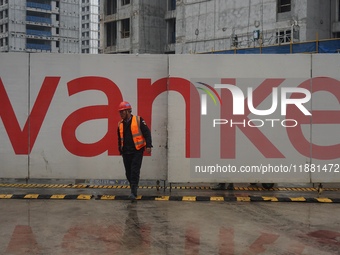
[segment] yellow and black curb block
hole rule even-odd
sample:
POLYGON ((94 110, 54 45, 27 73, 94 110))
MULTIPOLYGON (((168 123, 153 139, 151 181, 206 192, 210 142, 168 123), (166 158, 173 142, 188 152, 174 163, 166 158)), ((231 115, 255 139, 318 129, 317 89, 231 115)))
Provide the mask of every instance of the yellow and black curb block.
POLYGON ((95 197, 92 195, 84 194, 76 195, 56 194, 52 195, 40 194, 0 194, 0 199, 49 199, 54 200, 52 199, 58 200, 56 199, 71 200, 89 200, 95 197))
MULTIPOLYGON (((136 200, 145 201, 175 201, 198 202, 295 202, 318 203, 340 203, 340 198, 331 198, 321 197, 317 198, 311 197, 291 197, 269 196, 138 196, 136 200)), ((96 196, 88 194, 73 195, 61 194, 48 195, 44 194, 0 194, 0 199, 39 199, 62 200, 89 200, 93 199, 98 200, 117 200, 115 201, 129 200, 128 196, 120 195, 96 195, 96 196)))
MULTIPOLYGON (((340 198, 323 198, 301 197, 280 197, 258 196, 138 196, 136 200, 153 201, 176 201, 199 202, 257 202, 298 202, 319 203, 340 203, 340 198)), ((98 195, 96 200, 128 200, 128 196, 98 195)))
MULTIPOLYGON (((0 183, 0 187, 17 188, 59 188, 82 189, 128 189, 131 187, 127 185, 101 185, 79 184, 40 184, 8 183, 0 183)), ((306 191, 317 192, 318 188, 288 187, 289 188, 283 187, 276 187, 267 189, 260 187, 239 187, 235 186, 233 191, 306 191)), ((185 190, 211 190, 211 187, 207 186, 173 186, 170 188, 169 186, 165 187, 161 186, 139 186, 139 189, 160 189, 185 190)), ((323 191, 340 191, 340 188, 323 188, 323 191)))

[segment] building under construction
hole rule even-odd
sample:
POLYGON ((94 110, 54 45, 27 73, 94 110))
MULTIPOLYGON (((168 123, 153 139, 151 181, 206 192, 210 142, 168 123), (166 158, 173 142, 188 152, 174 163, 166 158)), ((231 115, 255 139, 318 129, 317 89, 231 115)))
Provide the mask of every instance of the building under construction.
POLYGON ((99 46, 99 7, 98 0, 29 0, 25 1, 21 0, 0 0, 0 52, 41 52, 64 53, 97 53, 99 46))
POLYGON ((165 46, 167 43, 167 26, 166 16, 167 14, 167 0, 150 0, 146 1, 140 0, 103 0, 101 3, 101 35, 102 53, 165 53, 165 46))
POLYGON ((340 46, 339 41, 334 38, 340 37, 340 10, 339 0, 314 0, 310 1, 304 0, 258 0, 250 1, 222 0, 152 0, 148 1, 142 0, 104 0, 101 7, 101 23, 102 27, 101 40, 103 53, 174 53, 178 54, 197 53, 282 53, 305 52, 331 52, 335 53, 340 46), (307 42, 312 44, 301 44, 307 42))

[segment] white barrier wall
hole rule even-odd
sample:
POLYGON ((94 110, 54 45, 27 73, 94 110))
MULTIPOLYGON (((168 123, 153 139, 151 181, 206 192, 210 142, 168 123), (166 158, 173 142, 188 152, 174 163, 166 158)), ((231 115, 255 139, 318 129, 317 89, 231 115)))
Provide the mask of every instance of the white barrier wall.
POLYGON ((340 169, 338 168, 340 161, 340 130, 339 126, 340 122, 340 75, 339 71, 340 63, 340 59, 338 55, 313 55, 312 62, 312 90, 313 94, 312 101, 312 108, 313 112, 312 117, 312 122, 311 143, 312 141, 311 151, 312 157, 311 162, 315 168, 315 172, 311 174, 311 182, 338 182, 340 177, 340 169))
MULTIPOLYGON (((169 180, 176 182, 181 180, 190 181, 235 182, 280 182, 291 181, 292 175, 277 173, 240 173, 240 166, 258 166, 270 164, 276 166, 283 164, 304 164, 309 161, 309 157, 303 156, 296 152, 287 136, 286 129, 275 122, 275 128, 271 127, 271 122, 267 122, 263 127, 250 127, 247 120, 254 119, 285 119, 280 113, 279 109, 269 116, 257 116, 248 113, 237 116, 228 111, 223 117, 220 109, 232 108, 232 99, 228 94, 220 105, 208 104, 206 116, 200 115, 201 125, 200 143, 201 149, 199 158, 188 158, 169 165, 169 180), (207 168, 229 167, 226 172, 210 174, 207 168), (229 122, 224 125, 213 126, 214 119, 225 119, 229 122), (232 120, 240 124, 231 125, 232 120), (225 150, 229 151, 221 155, 225 150)), ((270 55, 201 55, 185 56, 170 56, 170 76, 179 76, 191 80, 196 87, 201 87, 200 82, 210 85, 226 83, 239 87, 247 99, 247 87, 253 88, 255 100, 259 101, 259 108, 268 109, 272 100, 270 96, 273 87, 296 87, 302 82, 309 79, 310 75, 311 57, 307 55, 288 55, 284 56, 270 55), (186 66, 186 69, 180 68, 180 64, 186 66)), ((174 118, 178 118, 176 113, 183 112, 184 104, 172 104, 173 100, 177 101, 177 95, 169 94, 169 137, 175 137, 180 136, 179 142, 184 139, 183 134, 178 128, 172 127, 171 123, 175 123, 174 118)), ((310 177, 309 173, 295 173, 293 181, 304 182, 309 182, 310 177)), ((169 162, 173 158, 178 158, 182 151, 171 150, 172 144, 176 143, 176 140, 169 140, 169 162)), ((305 136, 309 138, 310 128, 305 129, 305 136)), ((206 103, 213 102, 209 96, 206 103)))
POLYGON ((2 121, 0 123, 0 177, 7 178, 25 178, 28 174, 28 156, 27 152, 28 142, 28 125, 26 125, 28 114, 29 76, 29 54, 0 54, 0 77, 4 87, 0 82, 0 113, 2 121), (5 91, 12 103, 8 106, 5 96, 5 91), (9 135, 6 131, 7 129, 10 134, 9 135), (15 113, 16 118, 13 117, 15 113), (14 150, 18 151, 16 154, 14 150))
POLYGON ((340 89, 338 71, 339 55, 138 55, 77 55, 55 54, 0 54, 0 112, 2 120, 0 124, 0 178, 125 179, 122 159, 117 150, 117 125, 119 118, 117 106, 123 99, 133 104, 133 113, 142 116, 151 127, 154 148, 152 155, 144 158, 141 175, 141 179, 160 179, 172 182, 291 182, 340 182, 340 153, 339 116, 340 89))
MULTIPOLYGON (((16 115, 8 121, 13 125, 16 117, 22 130, 30 111, 30 141, 22 141, 21 151, 15 152, 9 138, 8 131, 12 130, 12 126, 8 127, 6 132, 2 121, 0 125, 1 159, 0 178, 77 178, 100 179, 125 179, 124 169, 121 157, 118 153, 117 134, 117 125, 119 120, 118 105, 122 100, 129 101, 133 107, 133 114, 137 114, 137 85, 138 79, 146 77, 153 81, 167 76, 168 63, 166 55, 162 56, 149 55, 141 57, 132 55, 122 56, 100 55, 22 54, 0 54, 0 76, 5 90, 16 115), (32 148, 29 153, 27 147, 28 142, 32 148)), ((152 114, 156 120, 149 124, 154 135, 153 140, 154 150, 152 156, 144 157, 141 175, 142 179, 166 179, 167 158, 166 149, 166 131, 165 127, 167 106, 166 93, 154 101, 152 114)), ((1 111, 1 116, 8 116, 8 112, 1 111)), ((13 139, 18 134, 11 134, 13 139)))
POLYGON ((196 128, 189 127, 185 121, 184 110, 189 105, 175 92, 169 92, 169 137, 174 138, 169 140, 169 158, 168 180, 172 182, 260 182, 264 183, 281 182, 338 182, 340 177, 339 125, 339 96, 340 89, 337 71, 339 60, 339 55, 226 55, 169 55, 170 77, 181 77, 191 81, 192 90, 190 98, 192 102, 199 98, 200 105, 193 103, 192 108, 198 107, 202 108, 203 100, 206 100, 205 114, 191 111, 191 121, 196 128), (215 89, 216 84, 228 84, 240 89, 234 89, 235 94, 232 94, 230 89, 215 89), (196 132, 190 138, 192 143, 184 147, 182 141, 191 135, 185 133, 189 129, 189 133, 196 132), (196 155, 178 160, 186 152, 196 155), (300 93, 285 93, 296 90, 305 89, 300 93), (276 89, 277 95, 273 97, 273 89, 276 89), (311 93, 311 98, 307 99, 307 93, 311 93), (283 101, 289 104, 282 106, 283 101), (198 133, 196 127, 201 127, 198 133), (253 91, 248 93, 249 87, 253 91), (291 104, 294 99, 296 104, 291 104), (250 95, 252 99, 249 104, 250 95))

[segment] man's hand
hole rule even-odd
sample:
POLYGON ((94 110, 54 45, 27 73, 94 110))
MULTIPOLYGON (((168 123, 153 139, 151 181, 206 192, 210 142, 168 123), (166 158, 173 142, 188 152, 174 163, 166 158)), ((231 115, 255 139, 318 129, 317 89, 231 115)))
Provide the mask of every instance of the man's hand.
POLYGON ((151 152, 151 148, 146 148, 146 151, 149 155, 151 152))

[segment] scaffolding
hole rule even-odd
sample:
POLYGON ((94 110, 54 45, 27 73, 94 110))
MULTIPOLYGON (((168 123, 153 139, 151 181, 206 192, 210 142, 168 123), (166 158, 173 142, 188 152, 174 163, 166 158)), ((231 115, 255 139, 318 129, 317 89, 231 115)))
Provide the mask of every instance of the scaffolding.
POLYGON ((333 39, 317 40, 312 41, 302 42, 295 42, 291 41, 290 43, 273 45, 267 46, 263 46, 261 43, 259 46, 244 48, 240 48, 234 47, 234 49, 226 50, 222 51, 206 52, 212 54, 285 54, 308 53, 340 53, 340 38, 333 39))

